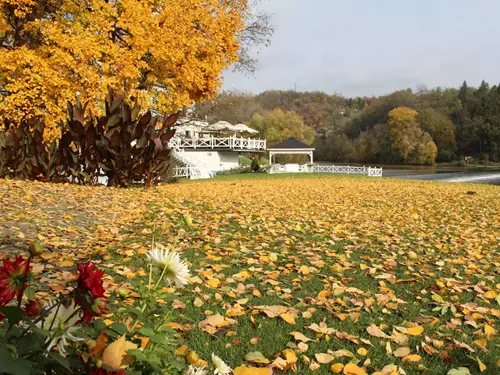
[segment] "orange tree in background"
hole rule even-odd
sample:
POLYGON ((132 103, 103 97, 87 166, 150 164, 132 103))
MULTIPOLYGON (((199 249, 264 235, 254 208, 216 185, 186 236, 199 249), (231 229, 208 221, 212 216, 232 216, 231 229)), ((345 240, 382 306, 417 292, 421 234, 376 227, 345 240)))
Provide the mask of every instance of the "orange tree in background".
POLYGON ((247 0, 0 0, 0 116, 4 125, 15 126, 40 122, 46 123, 43 138, 48 143, 60 137, 59 125, 67 118, 66 103, 77 96, 81 102, 88 102, 93 113, 99 114, 103 109, 99 105, 106 98, 108 86, 113 87, 118 93, 150 109, 168 113, 199 100, 213 97, 221 83, 219 76, 222 70, 238 60, 241 34, 248 16, 247 0))

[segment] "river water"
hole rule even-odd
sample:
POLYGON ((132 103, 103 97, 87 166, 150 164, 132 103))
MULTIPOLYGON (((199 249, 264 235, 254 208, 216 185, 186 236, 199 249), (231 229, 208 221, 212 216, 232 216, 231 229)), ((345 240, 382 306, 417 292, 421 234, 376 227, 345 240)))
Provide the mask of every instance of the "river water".
POLYGON ((477 168, 433 168, 429 167, 391 168, 391 165, 383 168, 383 177, 406 179, 421 180, 429 180, 447 182, 473 183, 482 184, 500 185, 500 168, 491 168, 487 167, 477 168))

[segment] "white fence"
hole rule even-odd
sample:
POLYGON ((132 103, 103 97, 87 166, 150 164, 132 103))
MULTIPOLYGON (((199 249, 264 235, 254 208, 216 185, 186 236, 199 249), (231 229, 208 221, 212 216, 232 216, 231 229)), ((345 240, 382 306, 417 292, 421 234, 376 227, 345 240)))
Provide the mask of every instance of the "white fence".
POLYGON ((225 138, 188 138, 174 137, 169 142, 169 147, 175 149, 223 149, 249 151, 266 151, 267 145, 266 140, 231 137, 225 138))
POLYGON ((174 167, 173 170, 172 177, 179 178, 179 177, 183 177, 195 179, 199 178, 199 169, 196 167, 188 166, 184 166, 186 167, 174 167))
MULTIPOLYGON (((362 166, 364 167, 347 166, 323 165, 316 164, 312 165, 298 165, 298 172, 303 173, 326 173, 337 174, 360 175, 364 175, 372 177, 382 177, 383 172, 383 168, 370 167, 362 166)), ((269 170, 270 174, 286 173, 290 173, 292 171, 297 171, 297 169, 288 167, 294 165, 287 165, 273 164, 269 170)))

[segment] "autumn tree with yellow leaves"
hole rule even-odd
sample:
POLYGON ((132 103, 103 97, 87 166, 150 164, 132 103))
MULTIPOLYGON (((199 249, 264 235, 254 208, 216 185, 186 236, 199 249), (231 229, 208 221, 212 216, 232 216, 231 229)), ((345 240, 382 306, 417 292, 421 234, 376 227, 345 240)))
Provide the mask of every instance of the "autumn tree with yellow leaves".
POLYGON ((389 130, 392 140, 392 148, 400 153, 403 160, 411 164, 434 164, 437 154, 437 148, 431 136, 422 130, 418 121, 418 112, 412 109, 405 107, 400 107, 393 110, 389 113, 389 130))
POLYGON ((16 126, 41 122, 45 123, 44 139, 47 143, 60 137, 59 125, 67 118, 66 103, 77 96, 82 103, 89 102, 89 109, 94 113, 100 113, 109 86, 125 97, 147 108, 163 113, 175 111, 194 102, 214 96, 221 84, 220 73, 238 60, 242 37, 251 13, 245 0, 0 0, 0 117, 4 126, 16 126))

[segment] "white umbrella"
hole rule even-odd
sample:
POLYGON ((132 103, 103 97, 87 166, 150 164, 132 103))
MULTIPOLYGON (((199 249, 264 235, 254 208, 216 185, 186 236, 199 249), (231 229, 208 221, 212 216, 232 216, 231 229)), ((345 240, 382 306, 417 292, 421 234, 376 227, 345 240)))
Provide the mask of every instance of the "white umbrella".
POLYGON ((233 126, 235 130, 236 128, 238 132, 244 132, 252 134, 256 134, 260 132, 256 130, 251 128, 244 124, 238 124, 233 126))
POLYGON ((233 125, 226 121, 220 121, 206 127, 206 128, 213 131, 225 131, 223 130, 235 131, 235 129, 233 125))

